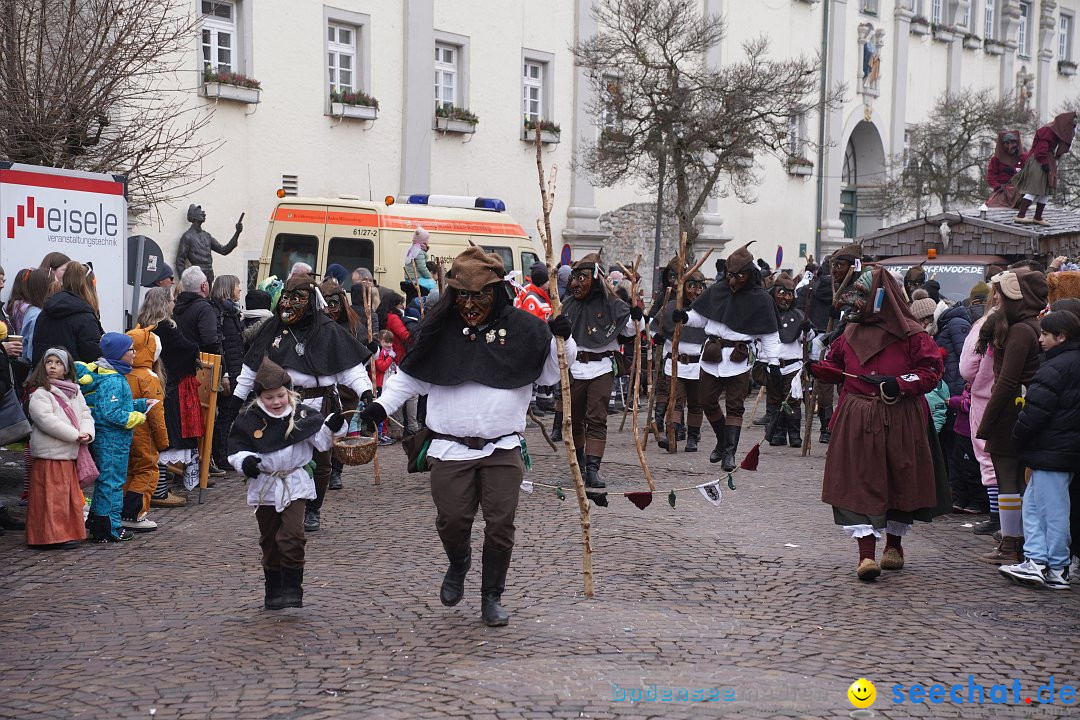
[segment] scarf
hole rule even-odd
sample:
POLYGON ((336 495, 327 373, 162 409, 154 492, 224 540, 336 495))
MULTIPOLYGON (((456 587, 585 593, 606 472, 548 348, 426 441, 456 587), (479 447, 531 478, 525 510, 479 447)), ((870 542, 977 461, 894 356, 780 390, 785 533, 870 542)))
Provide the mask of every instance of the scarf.
MULTIPOLYGON (((61 391, 69 400, 74 398, 74 396, 80 392, 79 386, 75 383, 67 380, 49 380, 50 386, 61 391)), ((81 430, 79 420, 70 404, 64 402, 60 402, 61 407, 68 418, 75 428, 81 430)))
POLYGON ((96 362, 97 366, 112 370, 118 373, 126 376, 132 370, 132 366, 119 360, 111 360, 101 357, 96 362))
POLYGON ((854 284, 865 284, 869 273, 869 291, 862 322, 848 322, 844 330, 844 335, 860 362, 864 364, 888 345, 925 331, 923 327, 914 317, 907 303, 903 301, 902 291, 896 280, 883 267, 875 265, 870 272, 860 276, 854 284), (875 300, 880 288, 884 292, 880 309, 874 310, 875 300))

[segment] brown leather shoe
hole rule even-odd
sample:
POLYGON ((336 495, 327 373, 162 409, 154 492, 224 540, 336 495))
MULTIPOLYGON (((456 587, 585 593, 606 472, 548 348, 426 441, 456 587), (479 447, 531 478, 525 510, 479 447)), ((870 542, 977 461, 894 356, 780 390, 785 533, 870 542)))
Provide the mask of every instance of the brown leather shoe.
POLYGON ((881 573, 881 566, 874 560, 870 558, 865 558, 859 562, 857 569, 857 575, 860 580, 865 581, 874 581, 881 573))
POLYGON ((981 561, 999 565, 1006 564, 1015 564, 1023 561, 1023 537, 1003 536, 997 547, 993 551, 979 557, 981 561))
POLYGON ((892 547, 886 547, 883 552, 881 558, 880 567, 885 570, 898 570, 904 568, 904 556, 898 548, 892 547))
POLYGON ((185 505, 187 501, 185 498, 171 492, 164 498, 156 498, 152 497, 150 503, 152 507, 166 508, 181 507, 185 505))

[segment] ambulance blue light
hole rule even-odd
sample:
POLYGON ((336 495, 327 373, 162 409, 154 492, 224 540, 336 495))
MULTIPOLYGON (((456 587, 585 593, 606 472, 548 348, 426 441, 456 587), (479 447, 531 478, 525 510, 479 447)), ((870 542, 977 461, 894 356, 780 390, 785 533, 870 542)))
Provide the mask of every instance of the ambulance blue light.
POLYGON ((423 194, 413 194, 408 196, 407 204, 421 204, 425 205, 429 203, 428 202, 429 195, 423 194))
POLYGON ((499 212, 504 212, 506 209, 505 203, 501 200, 496 198, 484 198, 478 197, 475 202, 475 208, 489 210, 499 212))

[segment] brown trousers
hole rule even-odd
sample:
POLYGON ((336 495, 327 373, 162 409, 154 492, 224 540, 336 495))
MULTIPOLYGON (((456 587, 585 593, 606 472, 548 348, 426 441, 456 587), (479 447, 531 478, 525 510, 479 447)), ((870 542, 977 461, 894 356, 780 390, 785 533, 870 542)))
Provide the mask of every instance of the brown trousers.
POLYGON ((333 469, 332 462, 332 451, 328 450, 323 452, 315 451, 312 458, 315 462, 313 477, 316 489, 316 498, 306 501, 308 508, 318 511, 321 509, 328 487, 331 473, 333 469))
MULTIPOLYGON (((686 422, 687 426, 693 428, 701 428, 703 420, 703 412, 700 400, 700 380, 691 380, 679 378, 676 388, 675 401, 675 423, 681 423, 684 404, 687 409, 686 422)), ((657 381, 656 394, 657 402, 662 403, 668 402, 668 393, 670 392, 671 378, 665 374, 659 374, 657 381)))
POLYGON ((718 378, 702 370, 700 375, 698 393, 707 419, 712 423, 723 421, 726 425, 741 427, 745 410, 745 401, 749 391, 750 369, 736 376, 718 378), (725 412, 721 412, 719 401, 721 393, 725 396, 725 412))
POLYGON ((475 460, 447 461, 430 458, 431 494, 437 510, 436 528, 448 553, 469 545, 472 526, 478 507, 482 507, 485 524, 485 547, 507 550, 513 548, 515 529, 514 521, 524 469, 520 449, 496 450, 489 456, 475 460))
POLYGON ((603 457, 606 448, 608 405, 613 384, 614 373, 610 372, 591 380, 580 380, 571 378, 571 407, 572 431, 575 447, 584 450, 585 455, 603 457))
POLYGON ((269 570, 278 570, 282 567, 300 569, 304 567, 306 538, 303 526, 305 502, 293 501, 281 513, 277 512, 274 506, 259 506, 255 513, 260 529, 260 545, 263 551, 262 566, 269 570))

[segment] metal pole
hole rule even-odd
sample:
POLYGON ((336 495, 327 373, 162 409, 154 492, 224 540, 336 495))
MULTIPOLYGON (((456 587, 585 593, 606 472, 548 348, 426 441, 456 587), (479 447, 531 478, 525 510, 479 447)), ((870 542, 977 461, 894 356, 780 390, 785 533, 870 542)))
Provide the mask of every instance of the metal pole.
POLYGON ((823 4, 823 18, 822 22, 820 84, 818 110, 819 114, 817 178, 817 190, 814 247, 814 257, 817 262, 821 263, 821 250, 824 196, 824 168, 826 125, 826 107, 825 100, 828 84, 828 71, 829 19, 832 0, 826 0, 823 4))
POLYGON ((653 259, 654 268, 652 293, 654 298, 658 296, 662 283, 661 250, 661 234, 663 210, 663 201, 664 181, 666 166, 666 142, 662 141, 660 145, 660 154, 658 162, 658 186, 656 206, 654 246, 653 259))

